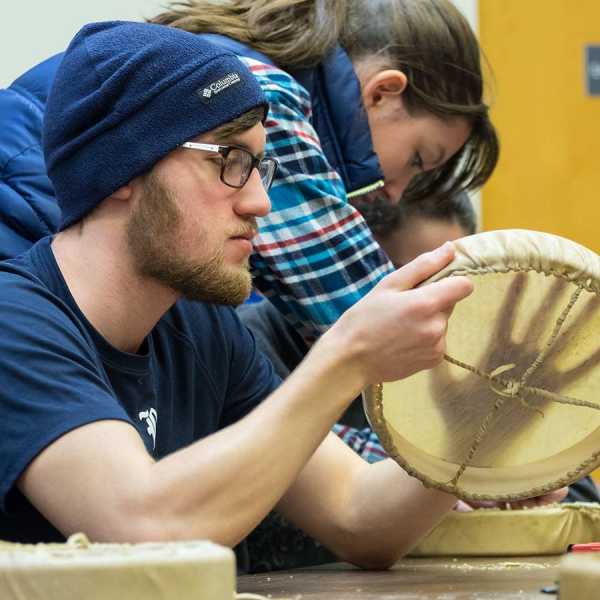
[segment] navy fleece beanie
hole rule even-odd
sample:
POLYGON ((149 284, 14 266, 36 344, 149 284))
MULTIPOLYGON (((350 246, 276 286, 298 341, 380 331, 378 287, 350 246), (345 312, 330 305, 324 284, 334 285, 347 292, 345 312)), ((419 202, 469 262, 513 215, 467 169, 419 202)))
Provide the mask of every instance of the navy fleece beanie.
POLYGON ((70 43, 59 68, 48 100, 44 121, 43 145, 47 168, 62 212, 61 230, 76 222, 117 189, 151 168, 158 161, 182 143, 232 120, 254 107, 268 108, 258 82, 234 54, 218 48, 195 35, 178 29, 154 24, 122 22, 105 22, 85 25, 70 43))

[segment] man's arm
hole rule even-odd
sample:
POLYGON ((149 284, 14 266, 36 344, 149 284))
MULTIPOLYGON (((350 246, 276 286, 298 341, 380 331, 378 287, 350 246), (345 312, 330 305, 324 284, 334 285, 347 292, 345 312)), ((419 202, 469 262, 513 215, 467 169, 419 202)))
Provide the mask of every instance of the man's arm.
MULTIPOLYGON (((387 568, 419 542, 458 502, 454 496, 438 490, 425 488, 419 480, 410 476, 389 458, 370 465, 350 449, 334 434, 330 434, 313 456, 296 481, 278 504, 278 510, 310 535, 318 539, 341 559, 365 568, 387 568)), ((562 500, 566 494, 567 487, 533 499, 513 503, 512 508, 537 506, 562 500)), ((465 503, 460 502, 463 511, 467 509, 465 503)), ((491 502, 485 506, 499 506, 491 502)))
POLYGON ((255 410, 236 423, 158 461, 149 456, 136 430, 130 425, 116 421, 100 421, 77 428, 59 438, 34 459, 19 481, 21 491, 47 519, 65 535, 81 530, 97 541, 141 541, 206 538, 230 546, 237 544, 256 526, 288 488, 323 439, 346 403, 342 386, 337 387, 327 376, 330 361, 307 361, 255 410), (331 399, 323 403, 321 393, 331 399))
POLYGON ((335 434, 330 434, 315 453, 292 486, 278 504, 278 510, 303 530, 323 543, 341 559, 366 568, 387 568, 408 551, 452 509, 458 500, 449 494, 424 487, 420 481, 410 476, 390 458, 370 465, 345 445, 335 434))
POLYGON ((447 318, 455 303, 470 293, 472 287, 467 278, 454 277, 417 289, 411 288, 446 265, 453 256, 449 246, 423 256, 382 281, 365 300, 355 305, 319 340, 307 358, 276 391, 244 419, 156 462, 148 456, 138 435, 130 425, 113 421, 102 421, 77 428, 54 441, 33 460, 19 481, 20 489, 39 511, 66 535, 82 529, 94 540, 128 541, 206 538, 228 545, 235 545, 257 524, 290 487, 348 403, 368 383, 401 378, 439 363, 443 354, 447 318))

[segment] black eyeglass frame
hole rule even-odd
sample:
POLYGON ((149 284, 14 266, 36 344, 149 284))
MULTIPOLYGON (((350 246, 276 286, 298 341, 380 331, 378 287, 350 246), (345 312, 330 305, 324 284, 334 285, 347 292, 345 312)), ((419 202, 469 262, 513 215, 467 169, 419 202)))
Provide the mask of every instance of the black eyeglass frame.
POLYGON ((258 171, 265 190, 269 190, 277 170, 278 164, 277 158, 269 157, 258 158, 245 148, 237 145, 226 145, 203 143, 187 142, 180 145, 184 148, 220 154, 224 159, 221 165, 220 176, 220 180, 226 185, 236 189, 240 189, 244 187, 251 175, 255 167, 258 171), (237 150, 242 152, 246 155, 250 156, 251 160, 250 167, 245 174, 241 184, 234 184, 225 179, 225 171, 227 167, 227 158, 232 150, 237 150), (266 167, 265 171, 260 170, 266 167))

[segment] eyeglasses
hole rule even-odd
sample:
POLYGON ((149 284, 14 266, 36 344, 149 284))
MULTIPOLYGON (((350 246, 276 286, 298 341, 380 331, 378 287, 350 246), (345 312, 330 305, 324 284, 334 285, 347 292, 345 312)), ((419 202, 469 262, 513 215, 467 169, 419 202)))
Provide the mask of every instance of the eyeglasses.
POLYGON ((211 152, 220 154, 223 158, 221 167, 220 178, 223 183, 234 188, 242 188, 247 182, 254 168, 257 168, 265 190, 269 190, 278 166, 277 159, 268 157, 257 158, 244 148, 233 145, 226 145, 186 142, 180 146, 189 149, 211 152))

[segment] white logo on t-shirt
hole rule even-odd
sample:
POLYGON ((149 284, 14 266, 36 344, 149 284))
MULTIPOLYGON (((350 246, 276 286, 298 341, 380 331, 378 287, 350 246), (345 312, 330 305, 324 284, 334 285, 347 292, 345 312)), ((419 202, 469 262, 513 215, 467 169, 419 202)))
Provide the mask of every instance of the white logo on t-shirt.
POLYGON ((144 411, 140 411, 138 416, 141 421, 145 420, 147 425, 147 430, 148 434, 152 437, 153 441, 153 449, 155 449, 156 440, 157 424, 157 411, 153 407, 148 410, 144 411))

